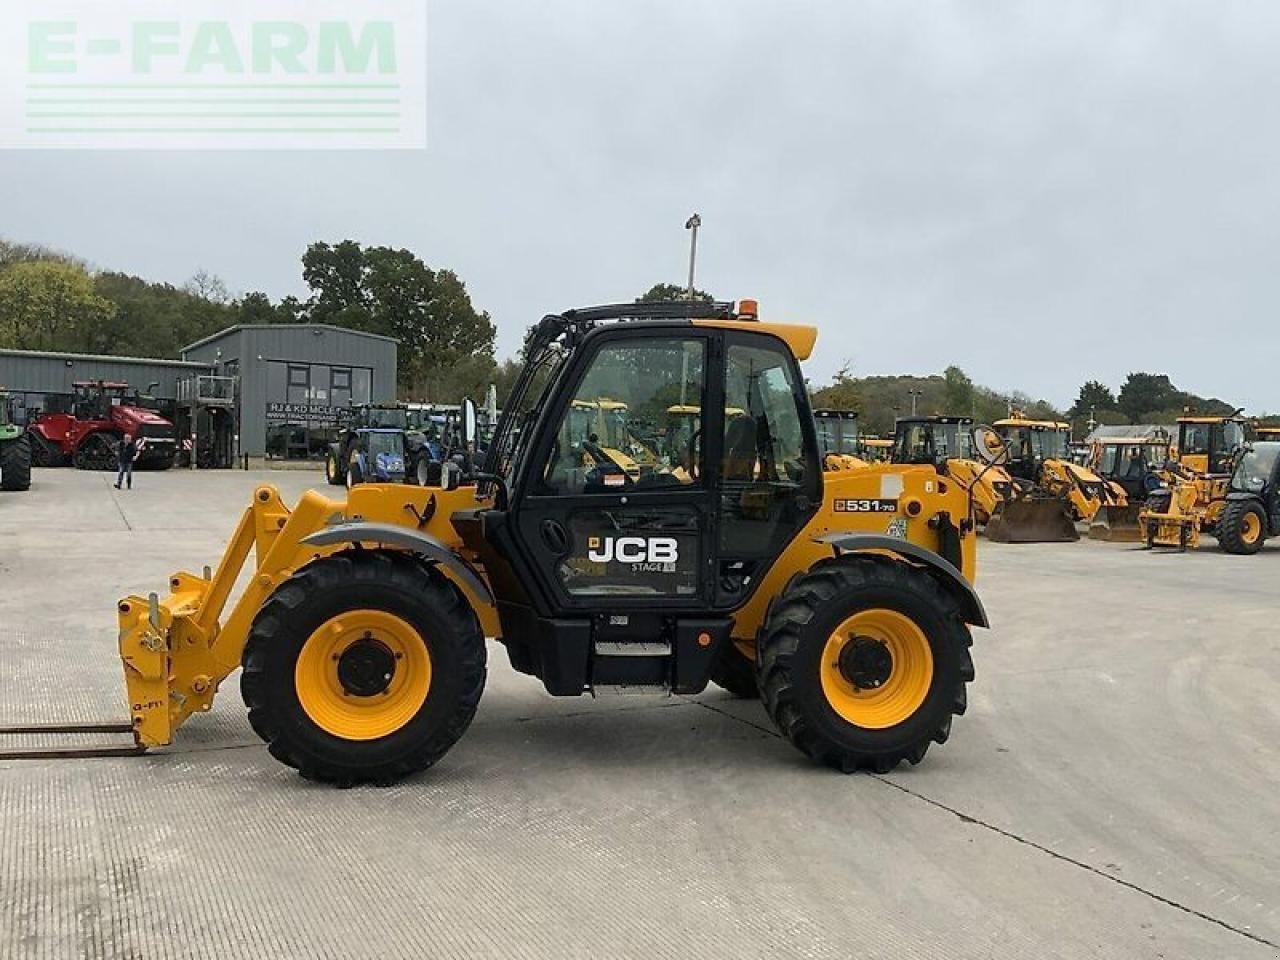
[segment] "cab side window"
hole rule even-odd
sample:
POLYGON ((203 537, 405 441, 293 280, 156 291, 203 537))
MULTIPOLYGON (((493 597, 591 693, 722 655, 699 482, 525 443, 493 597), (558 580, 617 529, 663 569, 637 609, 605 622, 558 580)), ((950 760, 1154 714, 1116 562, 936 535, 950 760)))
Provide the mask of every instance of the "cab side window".
POLYGON ((554 442, 542 475, 540 495, 584 495, 699 485, 703 476, 701 419, 705 389, 705 342, 700 339, 659 339, 602 346, 594 356, 558 426, 554 442))
POLYGON ((721 554, 729 558, 770 557, 804 520, 797 505, 803 492, 815 498, 819 487, 818 465, 811 462, 802 418, 809 416, 803 397, 803 384, 799 382, 789 355, 779 347, 730 343, 726 356, 725 409, 722 463, 721 522, 721 554))

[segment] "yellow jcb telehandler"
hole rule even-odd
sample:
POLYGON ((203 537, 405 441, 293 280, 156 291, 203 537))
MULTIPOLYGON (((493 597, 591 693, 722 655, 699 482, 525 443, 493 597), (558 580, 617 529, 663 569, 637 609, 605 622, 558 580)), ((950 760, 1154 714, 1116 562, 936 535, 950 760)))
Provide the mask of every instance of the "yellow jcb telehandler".
MULTIPOLYGON (((435 764, 468 729, 485 684, 487 636, 499 640, 516 671, 537 676, 552 695, 617 692, 696 693, 714 676, 749 674, 775 724, 799 750, 839 770, 888 770, 946 740, 973 676, 970 627, 988 625, 975 589, 975 538, 964 491, 940 484, 933 468, 888 465, 825 474, 800 367, 816 341, 813 327, 758 321, 754 302, 629 304, 573 310, 543 318, 526 340, 524 367, 481 464, 447 464, 439 487, 359 485, 343 501, 308 491, 291 510, 271 486, 258 487, 215 572, 173 574, 166 597, 134 595, 118 602, 119 635, 134 734, 141 747, 164 746, 191 715, 209 709, 221 684, 238 668, 251 724, 276 758, 314 779, 344 783, 395 780, 435 764), (575 400, 597 398, 600 382, 632 410, 665 410, 671 396, 700 397, 700 432, 685 476, 665 466, 635 477, 608 459, 589 465, 558 441, 575 400), (233 585, 252 553, 254 569, 233 604, 233 585)), ((462 417, 464 437, 475 437, 475 407, 467 402, 462 417)))
POLYGON ((990 436, 990 428, 975 428, 973 418, 950 416, 899 417, 895 424, 895 435, 892 462, 902 464, 929 464, 959 485, 971 499, 974 522, 980 527, 986 527, 999 507, 1012 496, 1012 478, 998 459, 1005 445, 997 438, 990 436))
POLYGON ((1103 504, 1122 506, 1127 502, 1122 488, 1106 481, 1088 468, 1071 462, 1069 450, 1070 425, 1064 422, 1031 420, 1016 412, 1013 416, 993 424, 1009 447, 1007 470, 1013 481, 1012 495, 999 505, 986 529, 986 537, 997 542, 1063 542, 1079 540, 1076 522, 1090 522, 1103 504))

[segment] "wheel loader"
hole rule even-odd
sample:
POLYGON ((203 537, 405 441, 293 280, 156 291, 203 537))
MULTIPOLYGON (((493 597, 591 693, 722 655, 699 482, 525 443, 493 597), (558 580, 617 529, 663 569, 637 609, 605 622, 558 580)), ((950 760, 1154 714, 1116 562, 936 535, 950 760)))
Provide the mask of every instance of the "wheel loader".
POLYGON ((899 417, 895 423, 895 435, 892 462, 902 464, 928 464, 957 483, 970 496, 974 521, 980 527, 986 527, 999 507, 1012 496, 1012 479, 1003 466, 995 461, 996 450, 992 450, 987 442, 976 444, 973 418, 950 416, 899 417))
POLYGON ((1107 502, 1102 505, 1089 523, 1089 538, 1114 542, 1139 542, 1143 537, 1139 517, 1147 498, 1165 483, 1171 447, 1168 435, 1162 431, 1153 437, 1107 437, 1094 441, 1086 465, 1105 481, 1123 488, 1126 503, 1107 502))
POLYGON ((1201 533, 1215 534, 1218 522, 1227 504, 1231 478, 1245 443, 1246 420, 1237 413, 1230 416, 1185 415, 1177 419, 1178 435, 1175 459, 1170 461, 1162 473, 1164 484, 1151 492, 1139 514, 1142 538, 1148 548, 1169 547, 1181 550, 1198 547, 1201 533))
POLYGON ((1032 420, 1015 411, 1010 418, 998 421, 993 425, 1009 446, 1008 472, 1012 480, 1011 495, 998 505, 986 529, 987 538, 999 542, 1066 542, 1079 540, 1076 522, 1090 522, 1103 504, 1124 506, 1127 502, 1123 489, 1105 480, 1089 469, 1071 462, 1069 450, 1070 425, 1064 422, 1032 420))
MULTIPOLYGON (((701 692, 711 676, 747 676, 782 735, 811 758, 843 771, 891 769, 946 741, 972 679, 971 628, 988 624, 975 588, 975 539, 966 493, 928 467, 884 465, 826 474, 799 364, 815 347, 814 327, 760 321, 754 301, 730 303, 627 304, 570 310, 543 318, 526 339, 523 368, 482 462, 447 465, 438 488, 371 483, 352 488, 343 501, 309 491, 290 509, 270 485, 257 488, 216 570, 172 575, 167 596, 129 595, 118 604, 119 638, 135 739, 142 748, 168 744, 189 716, 209 709, 221 684, 237 669, 250 723, 274 757, 310 778, 341 783, 394 781, 435 764, 468 729, 486 681, 486 636, 501 644, 514 670, 537 677, 552 696, 701 692), (702 411, 686 472, 662 467, 636 477, 608 458, 588 464, 561 440, 576 403, 607 395, 624 402, 637 422, 655 423, 680 395, 702 411), (234 584, 252 553, 254 568, 228 612, 234 584)), ((465 438, 475 438, 476 407, 467 401, 462 418, 465 438)))

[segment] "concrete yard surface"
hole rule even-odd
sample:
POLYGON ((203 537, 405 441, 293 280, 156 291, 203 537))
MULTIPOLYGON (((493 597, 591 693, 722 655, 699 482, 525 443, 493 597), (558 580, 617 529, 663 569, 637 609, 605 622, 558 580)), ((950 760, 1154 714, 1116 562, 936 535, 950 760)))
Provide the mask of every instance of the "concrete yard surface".
MULTIPOLYGON (((776 735, 759 702, 737 701, 715 688, 693 698, 551 699, 537 680, 513 673, 500 646, 490 643, 489 682, 473 727, 433 770, 394 787, 339 790, 306 782, 271 758, 249 727, 233 675, 211 713, 190 719, 172 747, 138 758, 0 761, 0 958, 397 957, 698 958, 1261 958, 1280 956, 1280 544, 1252 558, 1222 555, 1210 540, 1185 556, 1104 543, 980 546, 978 586, 993 627, 976 633, 968 712, 921 764, 884 775, 842 775, 815 766, 776 735)), ((115 600, 164 588, 169 573, 215 563, 256 483, 276 482, 289 501, 324 478, 318 473, 138 473, 133 491, 115 491, 107 474, 39 469, 30 493, 0 495, 0 722, 127 720, 115 633, 115 600)))

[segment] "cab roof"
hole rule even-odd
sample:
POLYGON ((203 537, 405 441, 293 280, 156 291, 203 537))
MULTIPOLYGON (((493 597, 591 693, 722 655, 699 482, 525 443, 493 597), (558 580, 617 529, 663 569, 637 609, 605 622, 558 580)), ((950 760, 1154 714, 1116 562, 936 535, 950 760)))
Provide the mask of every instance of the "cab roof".
POLYGON ((1042 420, 1034 420, 1014 417, 995 421, 994 426, 999 427, 1027 428, 1037 430, 1065 431, 1071 429, 1067 422, 1042 420))
POLYGON ((966 424, 970 424, 974 422, 972 417, 947 415, 915 415, 895 418, 897 423, 966 424))
POLYGON ((586 334, 602 321, 687 321, 692 325, 770 334, 783 341, 799 361, 805 361, 811 356, 817 337, 817 330, 813 326, 772 322, 759 320, 758 304, 755 300, 744 299, 736 302, 674 301, 651 303, 638 302, 577 308, 546 316, 535 332, 569 331, 571 340, 586 334))

